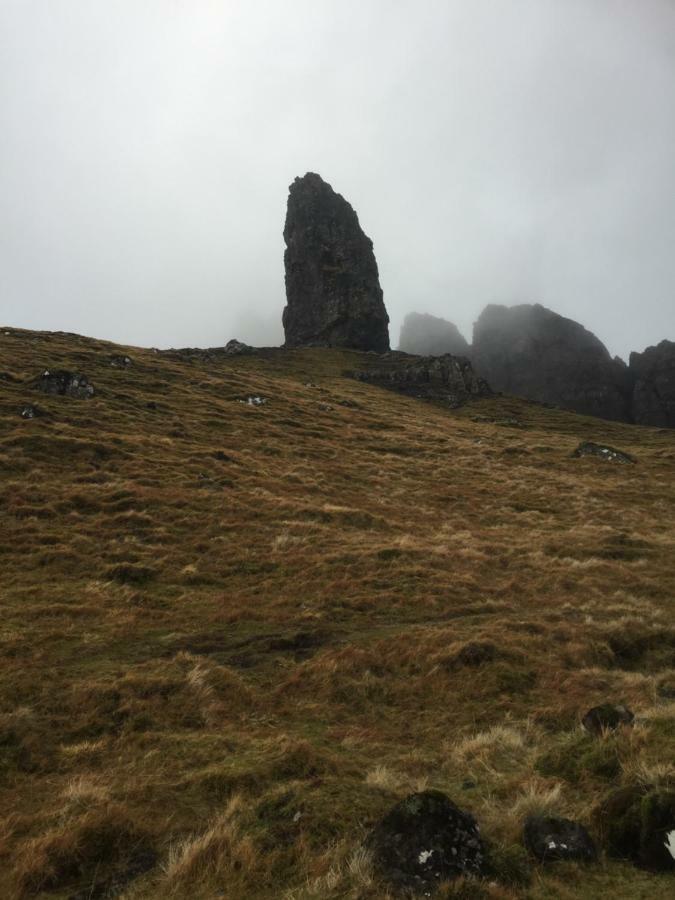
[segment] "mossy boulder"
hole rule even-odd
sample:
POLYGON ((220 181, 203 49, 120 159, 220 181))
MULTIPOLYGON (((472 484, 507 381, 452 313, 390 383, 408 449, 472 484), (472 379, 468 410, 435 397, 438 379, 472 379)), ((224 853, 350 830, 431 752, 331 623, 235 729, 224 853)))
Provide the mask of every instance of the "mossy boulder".
POLYGON ((595 818, 610 855, 619 858, 630 859, 638 866, 654 871, 664 871, 675 870, 675 791, 632 785, 615 791, 607 797, 597 810, 595 818))
POLYGON ((380 875, 394 887, 416 893, 424 893, 439 882, 462 876, 478 876, 486 872, 486 851, 476 822, 472 815, 460 809, 441 791, 430 790, 408 796, 393 807, 370 834, 367 844, 372 853, 374 866, 380 875))

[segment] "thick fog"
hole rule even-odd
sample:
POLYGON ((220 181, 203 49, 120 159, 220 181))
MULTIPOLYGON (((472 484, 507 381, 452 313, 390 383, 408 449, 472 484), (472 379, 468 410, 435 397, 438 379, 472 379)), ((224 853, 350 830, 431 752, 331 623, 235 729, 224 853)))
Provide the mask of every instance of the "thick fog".
POLYGON ((470 341, 472 323, 486 303, 539 302, 580 321, 620 355, 675 336, 675 2, 669 0, 167 0, 0 0, 0 322, 21 327, 73 331, 136 345, 213 346, 234 337, 257 344, 280 343, 284 294, 282 233, 288 184, 307 170, 318 172, 352 203, 375 247, 395 347, 403 315, 412 310, 453 319, 470 341))

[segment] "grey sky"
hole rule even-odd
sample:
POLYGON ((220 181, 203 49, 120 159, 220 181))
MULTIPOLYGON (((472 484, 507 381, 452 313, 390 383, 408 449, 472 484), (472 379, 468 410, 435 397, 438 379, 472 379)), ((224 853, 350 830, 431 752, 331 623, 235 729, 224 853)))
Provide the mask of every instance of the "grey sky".
POLYGON ((352 203, 375 246, 395 346, 402 318, 409 311, 429 312, 453 319, 470 340, 472 323, 487 302, 540 302, 583 323, 620 355, 675 336, 675 2, 669 0, 147 0, 0 0, 0 321, 22 327, 74 331, 124 342, 156 346, 217 345, 234 336, 256 343, 279 343, 284 298, 282 233, 288 184, 297 175, 316 170, 352 203))

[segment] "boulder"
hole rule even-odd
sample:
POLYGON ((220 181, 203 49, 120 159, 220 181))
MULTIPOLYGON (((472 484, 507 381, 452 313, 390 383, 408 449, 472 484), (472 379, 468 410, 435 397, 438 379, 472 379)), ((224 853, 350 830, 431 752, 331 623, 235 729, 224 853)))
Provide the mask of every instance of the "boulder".
POLYGON ((349 373, 353 377, 361 381, 368 382, 413 397, 438 401, 453 408, 460 406, 472 397, 490 396, 492 392, 486 381, 476 375, 468 359, 449 355, 438 357, 416 357, 401 353, 392 353, 380 358, 377 365, 368 370, 349 373))
POLYGON ((617 858, 631 859, 638 866, 653 871, 675 871, 675 791, 635 784, 618 789, 608 796, 596 811, 596 822, 611 855, 617 858))
POLYGON ((610 703, 606 703, 592 708, 582 717, 582 726, 591 734, 600 735, 603 731, 610 730, 615 730, 622 725, 631 725, 634 720, 634 714, 624 705, 615 705, 610 703))
POLYGON ((632 397, 632 412, 634 421, 639 424, 666 427, 675 427, 675 342, 664 340, 656 346, 647 348, 643 353, 630 353, 629 370, 634 381, 632 397))
POLYGON ((284 258, 287 305, 282 313, 286 348, 309 346, 354 348, 358 350, 383 352, 389 349, 388 317, 384 304, 372 242, 361 229, 357 215, 349 203, 317 174, 308 173, 290 186, 284 232, 286 247, 284 258))
POLYGON ((411 795, 392 807, 367 838, 367 845, 372 853, 374 867, 383 878, 396 887, 417 892, 427 892, 441 881, 461 876, 479 876, 486 870, 486 851, 475 819, 467 812, 461 810, 441 791, 429 790, 411 795))
POLYGON ((228 356, 237 355, 250 352, 254 349, 251 346, 239 341, 235 339, 230 339, 223 349, 224 354, 228 356))
POLYGON ((564 860, 589 862, 595 860, 597 854, 594 842, 584 826, 569 819, 550 816, 537 815, 528 817, 524 825, 523 840, 526 847, 539 861, 544 862, 564 860))
POLYGON ((474 325, 472 359, 476 371, 488 381, 494 390, 556 405, 575 412, 620 421, 630 421, 631 376, 622 360, 613 359, 599 339, 579 324, 539 305, 524 304, 511 307, 488 305, 474 325))
POLYGON ((413 313, 406 315, 400 332, 399 345, 399 350, 412 354, 424 356, 436 356, 448 354, 464 356, 469 356, 470 352, 469 344, 453 323, 441 318, 427 314, 413 313))
POLYGON ((36 389, 47 394, 68 396, 79 399, 87 399, 94 395, 94 387, 89 383, 87 378, 83 375, 63 370, 45 370, 33 384, 36 389))
POLYGON ((588 441, 583 441, 577 447, 570 456, 577 458, 588 456, 592 456, 597 457, 606 461, 624 464, 635 464, 636 460, 633 456, 623 451, 618 450, 610 446, 588 441))

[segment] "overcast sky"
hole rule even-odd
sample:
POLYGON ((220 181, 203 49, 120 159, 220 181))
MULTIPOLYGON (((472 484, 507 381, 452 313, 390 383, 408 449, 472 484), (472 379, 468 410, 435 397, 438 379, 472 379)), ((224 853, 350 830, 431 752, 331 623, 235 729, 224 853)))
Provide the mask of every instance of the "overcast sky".
POLYGON ((470 340, 472 323, 486 303, 540 302, 585 324, 619 355, 675 336, 675 0, 44 0, 0 0, 0 322, 28 328, 72 331, 127 343, 156 346, 214 346, 234 337, 258 344, 282 342, 284 218, 288 186, 295 176, 316 170, 352 203, 374 244, 395 347, 403 315, 412 310, 449 317, 470 340))

